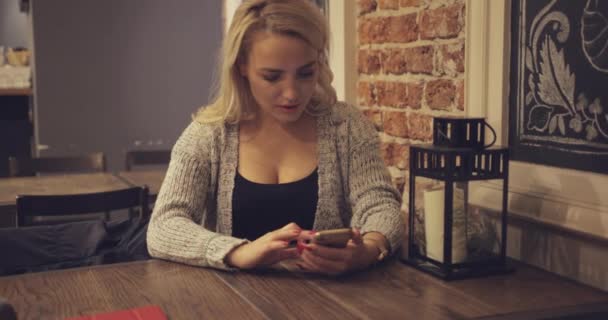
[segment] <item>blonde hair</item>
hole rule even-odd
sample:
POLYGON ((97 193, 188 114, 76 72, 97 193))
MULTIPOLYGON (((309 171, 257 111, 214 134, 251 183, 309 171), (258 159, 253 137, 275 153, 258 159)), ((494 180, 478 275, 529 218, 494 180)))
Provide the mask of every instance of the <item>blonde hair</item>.
POLYGON ((306 112, 313 114, 318 114, 335 104, 337 99, 335 90, 331 85, 333 74, 328 64, 329 44, 329 29, 325 18, 317 7, 308 0, 249 0, 239 6, 235 13, 231 24, 223 43, 222 53, 220 57, 220 68, 211 103, 200 108, 193 117, 195 121, 206 123, 223 121, 229 123, 235 123, 255 117, 255 110, 251 108, 256 104, 246 79, 242 76, 239 70, 239 64, 245 61, 252 45, 252 37, 258 31, 264 31, 272 33, 296 37, 304 41, 319 52, 318 64, 319 68, 318 82, 306 112))

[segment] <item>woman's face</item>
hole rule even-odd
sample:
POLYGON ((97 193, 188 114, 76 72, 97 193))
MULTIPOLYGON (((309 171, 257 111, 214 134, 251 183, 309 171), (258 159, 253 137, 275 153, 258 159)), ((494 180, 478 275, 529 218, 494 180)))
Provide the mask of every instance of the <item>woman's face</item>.
POLYGON ((302 40, 295 37, 265 32, 257 32, 253 36, 251 49, 248 54, 246 63, 240 65, 240 73, 248 79, 250 89, 257 105, 262 121, 271 120, 278 122, 283 125, 293 123, 300 119, 314 92, 318 78, 318 52, 302 40))

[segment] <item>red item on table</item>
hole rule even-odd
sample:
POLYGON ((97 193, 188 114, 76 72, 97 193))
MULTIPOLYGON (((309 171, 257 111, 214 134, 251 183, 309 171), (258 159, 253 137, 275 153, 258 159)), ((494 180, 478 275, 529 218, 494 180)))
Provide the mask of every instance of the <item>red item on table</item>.
POLYGON ((149 305, 147 306, 139 307, 131 309, 108 312, 109 313, 103 313, 92 315, 68 318, 64 320, 167 320, 166 316, 160 307, 153 305, 149 305))

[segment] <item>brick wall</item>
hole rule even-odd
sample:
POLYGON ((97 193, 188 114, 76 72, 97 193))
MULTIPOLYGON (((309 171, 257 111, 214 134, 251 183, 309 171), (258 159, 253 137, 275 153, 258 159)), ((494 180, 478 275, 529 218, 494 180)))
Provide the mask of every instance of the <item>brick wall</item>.
POLYGON ((402 192, 406 190, 407 172, 409 163, 408 146, 414 143, 431 142, 432 115, 464 115, 464 86, 465 0, 358 0, 357 32, 358 36, 358 66, 357 103, 375 124, 380 133, 382 144, 381 151, 396 184, 402 192))

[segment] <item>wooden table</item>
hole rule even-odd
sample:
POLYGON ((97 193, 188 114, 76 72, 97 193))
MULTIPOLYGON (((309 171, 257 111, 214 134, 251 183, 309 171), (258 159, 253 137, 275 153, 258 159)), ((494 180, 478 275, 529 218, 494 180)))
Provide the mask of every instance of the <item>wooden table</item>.
POLYGON ((449 282, 442 281, 393 260, 374 269, 339 278, 333 278, 279 271, 233 273, 193 267, 157 260, 65 270, 0 278, 0 294, 13 304, 20 319, 55 319, 124 309, 153 304, 160 306, 170 319, 425 319, 460 319, 484 317, 500 319, 532 319, 540 316, 573 314, 592 310, 608 313, 608 293, 577 284, 531 267, 519 265, 515 274, 449 282))
POLYGON ((156 169, 152 170, 130 171, 124 171, 117 173, 118 177, 122 178, 126 182, 133 186, 140 186, 147 185, 149 189, 150 195, 153 200, 157 196, 165 176, 166 169, 156 169))
POLYGON ((33 194, 37 195, 54 194, 70 194, 100 192, 121 189, 130 187, 130 185, 113 174, 107 173, 84 173, 82 174, 50 175, 46 176, 0 178, 0 226, 10 224, 10 220, 14 214, 16 207, 16 196, 22 194, 33 194))

